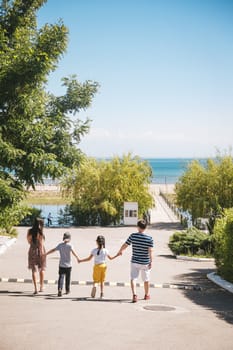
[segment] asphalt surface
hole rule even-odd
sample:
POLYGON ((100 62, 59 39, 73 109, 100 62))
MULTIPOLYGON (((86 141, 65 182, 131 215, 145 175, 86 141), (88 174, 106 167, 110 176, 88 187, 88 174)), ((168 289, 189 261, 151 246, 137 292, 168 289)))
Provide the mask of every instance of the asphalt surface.
MULTIPOLYGON (((57 253, 48 256, 47 263, 45 291, 33 297, 33 286, 31 282, 31 273, 27 268, 27 259, 28 245, 26 239, 27 228, 20 226, 18 240, 0 256, 0 350, 35 350, 94 349, 100 350, 118 349, 123 350, 140 349, 155 350, 185 349, 194 350, 199 349, 232 350, 233 322, 233 295, 207 279, 207 274, 215 271, 214 262, 187 261, 175 259, 167 246, 170 235, 181 226, 163 200, 159 196, 156 209, 152 212, 152 225, 148 227, 148 232, 153 236, 155 243, 154 258, 151 276, 151 300, 143 301, 144 293, 140 278, 137 293, 140 300, 136 303, 131 303, 131 291, 129 286, 130 248, 120 257, 108 262, 107 279, 103 299, 99 299, 99 288, 95 299, 90 298, 93 261, 79 264, 73 259, 71 294, 57 297, 58 257, 57 253)), ((80 257, 86 257, 95 246, 95 241, 98 234, 103 234, 106 239, 106 245, 111 255, 115 254, 131 232, 135 231, 134 227, 110 227, 103 228, 92 227, 88 228, 69 228, 74 248, 80 257)), ((46 238, 46 249, 49 250, 62 240, 62 235, 67 229, 47 229, 45 230, 46 238)))

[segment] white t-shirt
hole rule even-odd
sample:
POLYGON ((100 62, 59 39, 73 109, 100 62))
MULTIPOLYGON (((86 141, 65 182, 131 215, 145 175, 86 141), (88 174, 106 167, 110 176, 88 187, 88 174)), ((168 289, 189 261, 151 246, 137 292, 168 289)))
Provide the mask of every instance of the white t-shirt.
POLYGON ((99 249, 100 248, 96 248, 91 251, 91 255, 95 256, 94 257, 94 264, 102 264, 106 263, 106 258, 109 254, 108 250, 104 248, 103 248, 99 250, 99 249), (98 252, 99 251, 99 254, 97 254, 98 252))

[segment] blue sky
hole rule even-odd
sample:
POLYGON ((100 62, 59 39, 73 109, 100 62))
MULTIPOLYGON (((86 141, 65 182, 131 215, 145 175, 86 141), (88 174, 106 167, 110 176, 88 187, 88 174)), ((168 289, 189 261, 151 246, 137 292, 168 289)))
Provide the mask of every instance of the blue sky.
POLYGON ((92 120, 90 133, 82 140, 80 147, 87 155, 96 157, 121 156, 128 152, 141 157, 213 157, 217 149, 223 152, 233 145, 233 1, 229 0, 120 0, 116 1, 104 0, 71 0, 67 1, 49 0, 38 12, 38 26, 47 23, 55 23, 61 18, 69 30, 69 44, 66 52, 59 62, 59 68, 49 77, 48 90, 57 95, 62 94, 61 78, 75 73, 80 81, 91 80, 99 82, 100 88, 93 101, 92 107, 79 115, 82 120, 88 117, 92 120))

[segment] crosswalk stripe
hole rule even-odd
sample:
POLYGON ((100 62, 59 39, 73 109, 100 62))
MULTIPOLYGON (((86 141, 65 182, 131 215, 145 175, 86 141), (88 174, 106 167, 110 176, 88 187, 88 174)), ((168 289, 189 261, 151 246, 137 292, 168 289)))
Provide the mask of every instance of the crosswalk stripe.
MULTIPOLYGON (((197 290, 201 290, 201 287, 197 285, 174 284, 170 283, 166 283, 160 284, 150 283, 150 288, 160 288, 179 289, 183 289, 197 290)), ((0 277, 0 282, 13 283, 32 283, 32 279, 14 278, 12 278, 0 277)), ((129 282, 107 282, 109 281, 105 282, 105 286, 118 287, 127 287, 131 286, 129 282)), ((94 283, 91 281, 76 281, 75 280, 71 281, 72 286, 73 285, 77 285, 84 286, 91 285, 94 283)), ((57 284, 57 280, 44 280, 44 284, 52 285, 53 284, 57 284)), ((145 285, 142 283, 137 283, 136 286, 138 287, 142 287, 145 285)))

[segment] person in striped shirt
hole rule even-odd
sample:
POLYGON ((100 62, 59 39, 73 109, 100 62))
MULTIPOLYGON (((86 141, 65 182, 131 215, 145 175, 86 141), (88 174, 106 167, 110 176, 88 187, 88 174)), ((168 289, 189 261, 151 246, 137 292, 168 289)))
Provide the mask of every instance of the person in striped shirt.
POLYGON ((124 250, 129 246, 132 245, 131 270, 131 288, 133 295, 132 303, 137 302, 136 285, 136 281, 139 276, 140 271, 141 272, 141 276, 144 283, 144 292, 145 290, 144 300, 150 300, 149 290, 150 272, 152 264, 152 255, 154 243, 152 237, 145 233, 146 228, 147 224, 145 220, 141 219, 137 223, 138 232, 131 234, 126 241, 121 247, 117 255, 121 255, 124 250))

